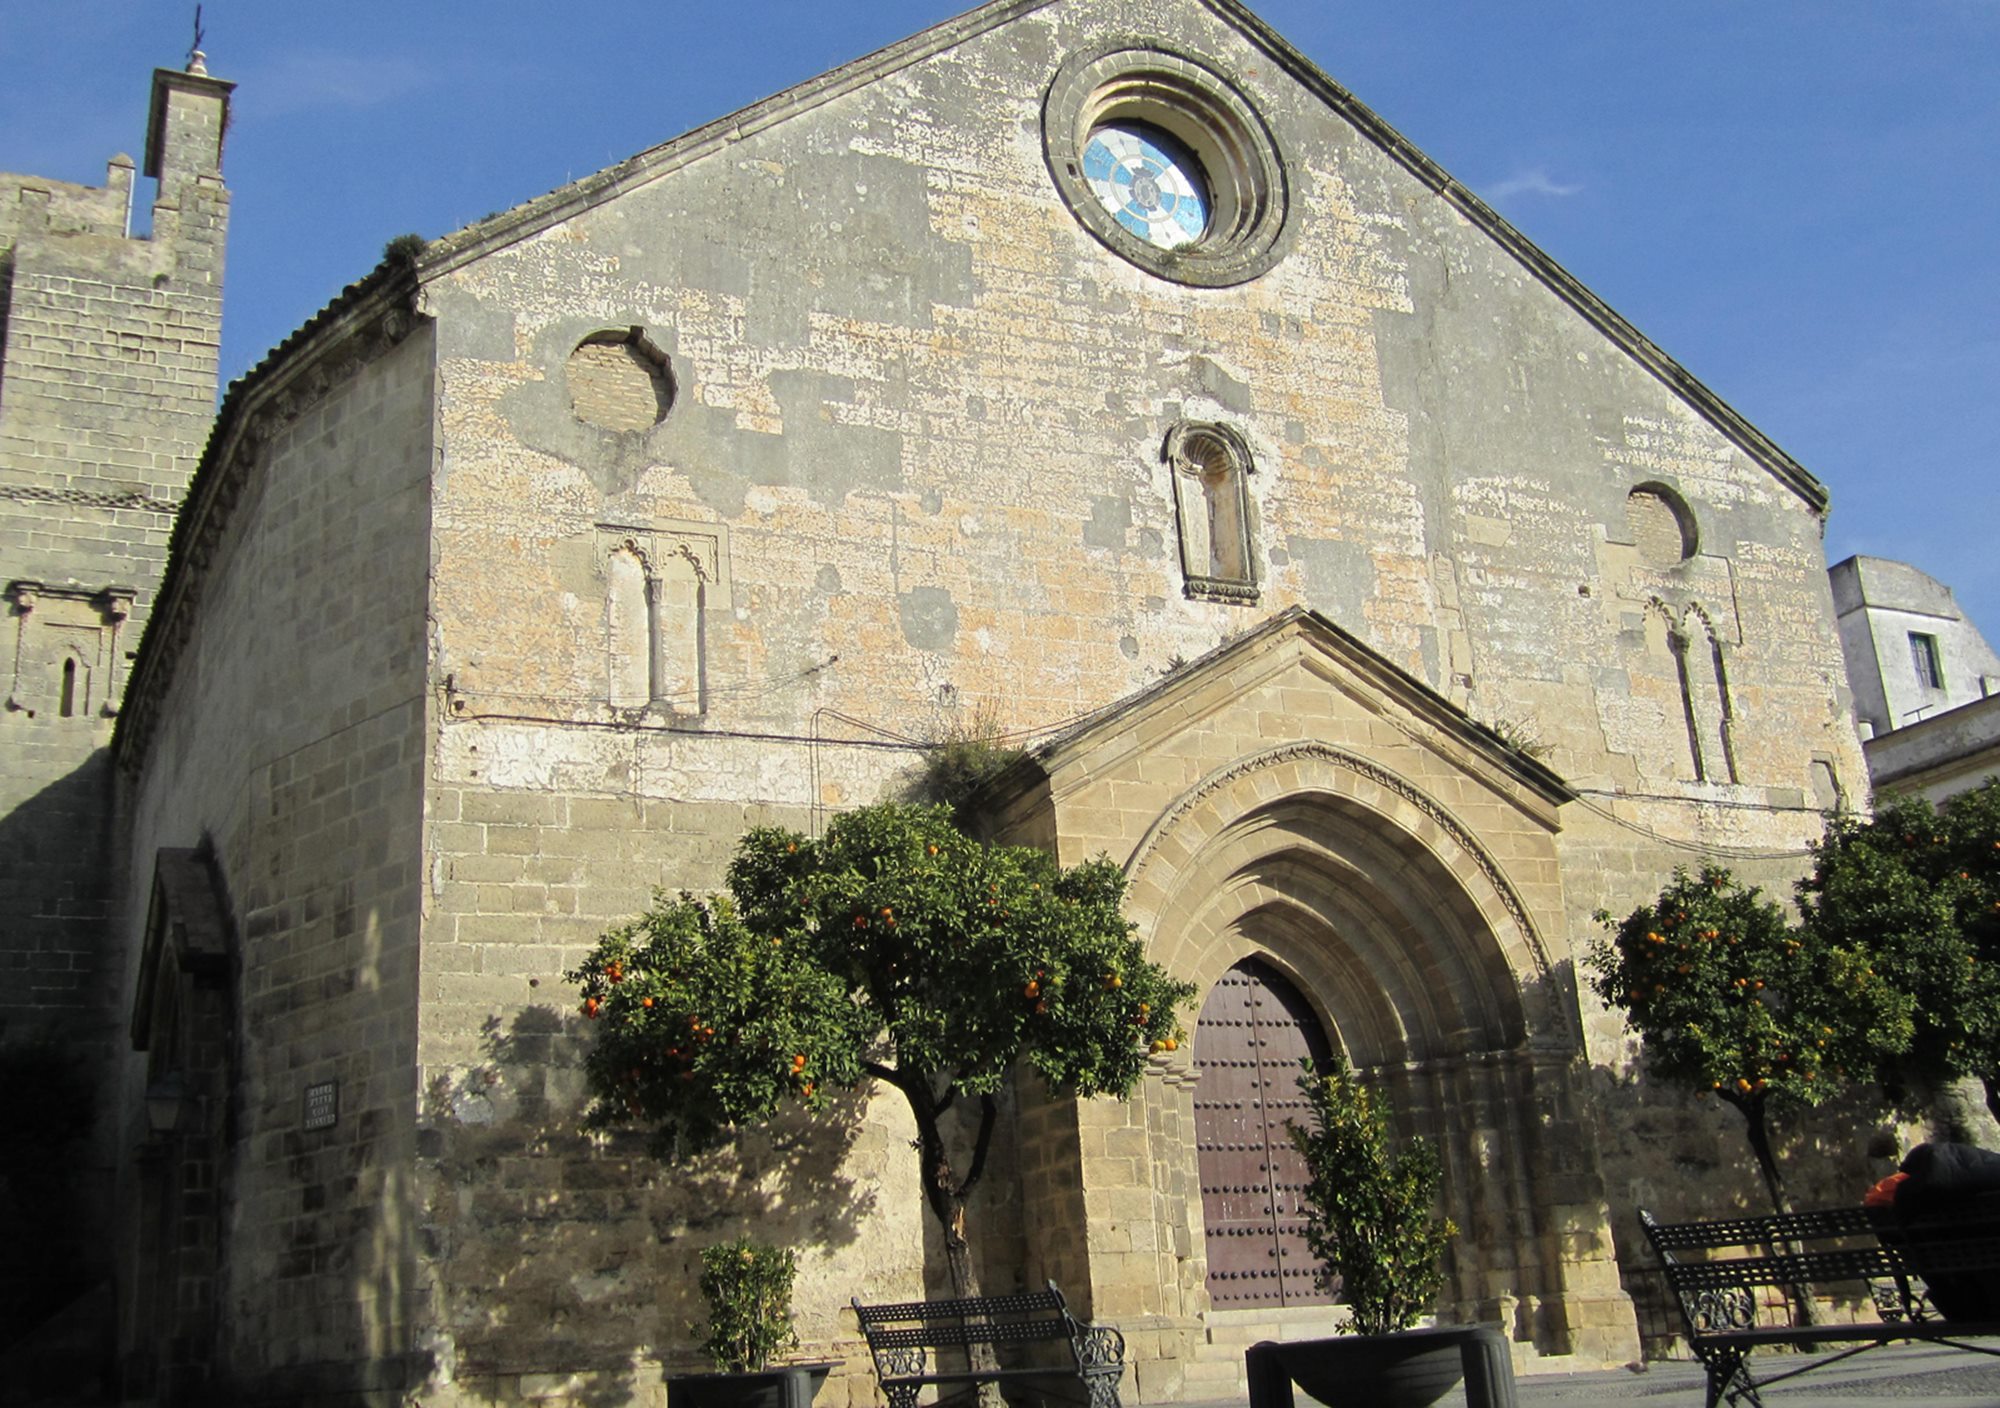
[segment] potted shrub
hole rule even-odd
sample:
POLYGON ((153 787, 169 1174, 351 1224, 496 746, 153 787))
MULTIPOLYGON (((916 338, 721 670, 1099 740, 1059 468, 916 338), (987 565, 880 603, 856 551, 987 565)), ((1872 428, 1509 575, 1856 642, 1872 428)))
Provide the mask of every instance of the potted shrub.
POLYGON ((832 1365, 828 1363, 772 1364, 772 1360, 798 1344, 791 1318, 791 1297, 797 1262, 791 1250, 764 1246, 748 1237, 704 1248, 699 1286, 709 1311, 707 1334, 701 1344, 715 1362, 717 1373, 669 1376, 669 1408, 808 1408, 832 1365))
POLYGON ((1283 1374, 1290 1382, 1323 1402, 1365 1402, 1382 1407, 1423 1408, 1448 1392, 1461 1378, 1462 1358, 1469 1340, 1490 1360, 1497 1334, 1473 1329, 1412 1330, 1414 1323, 1430 1311, 1443 1284, 1442 1254, 1457 1230, 1451 1220, 1434 1212, 1441 1174, 1435 1148, 1415 1139, 1391 1156, 1385 1118, 1374 1097, 1358 1083, 1342 1055, 1336 1053, 1322 1072, 1308 1062, 1299 1083, 1311 1116, 1307 1127, 1288 1122, 1290 1138, 1308 1166, 1306 1242, 1322 1264, 1316 1276, 1323 1288, 1336 1288, 1353 1313, 1341 1337, 1258 1346, 1252 1351, 1253 1401, 1259 1374, 1283 1374))

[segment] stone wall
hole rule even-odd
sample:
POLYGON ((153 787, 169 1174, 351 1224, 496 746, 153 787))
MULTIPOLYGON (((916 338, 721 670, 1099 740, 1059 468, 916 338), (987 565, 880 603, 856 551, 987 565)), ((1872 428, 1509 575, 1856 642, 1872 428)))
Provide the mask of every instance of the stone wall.
MULTIPOLYGON (((1502 887, 1434 815, 1407 828, 1459 889, 1431 920, 1508 934, 1449 972, 1462 999, 1522 1009, 1488 1071, 1377 1053, 1435 1123, 1463 1102, 1483 1120, 1457 1161, 1534 1158, 1556 1175, 1542 1221, 1526 1231, 1468 1191, 1468 1213, 1508 1232, 1460 1268, 1460 1300, 1513 1315, 1522 1344, 1587 1361, 1622 1352, 1602 1213, 1719 1145, 1702 1112, 1639 1094, 1615 1023, 1575 996, 1593 909, 1636 904, 1680 861, 1718 855, 1781 883, 1834 798, 1860 784, 1820 551, 1817 489, 1774 449, 1357 104, 1236 13, 1183 0, 1066 0, 975 15, 425 250, 416 269, 430 332, 297 403, 246 487, 149 751, 134 855, 214 835, 241 912, 247 1070, 230 1350, 245 1369, 409 1360, 434 1401, 658 1399, 660 1366, 691 1366, 693 1252, 747 1228, 806 1249, 799 1302, 808 1347, 845 1362, 830 1398, 868 1400, 845 1298, 913 1296, 937 1265, 895 1101, 857 1095, 846 1122, 777 1127, 684 1172, 577 1130, 579 1022, 560 974, 659 887, 711 888, 745 825, 820 826, 828 812, 899 792, 925 744, 962 732, 1038 739, 1147 688, 1289 607, 1311 607, 1420 688, 1544 753, 1578 798, 1527 825, 1480 780, 1437 777, 1453 824, 1486 837, 1527 918, 1496 920, 1473 898, 1502 887), (1267 272, 1239 284, 1179 281, 1118 257, 1065 201, 1043 142, 1044 99, 1073 58, 1157 33, 1174 71, 1227 73, 1272 132, 1289 215, 1267 272), (1246 558, 1199 582, 1181 447, 1195 429, 1233 465, 1246 558), (329 1078, 365 1094, 327 1136, 297 1129, 301 1085, 329 1078)), ((989 1288, 1053 1272, 1149 1339, 1141 1398, 1189 1392, 1173 1361, 1204 1312, 1184 1171, 1186 1085, 1163 1085, 1132 1106, 1071 1111, 1023 1091, 1020 1129, 975 1206, 989 1288)), ((1204 770, 1331 729, 1348 749, 1404 748, 1388 725, 1278 691, 1175 760, 1176 779, 1106 772, 1075 813, 1022 832, 1064 847, 1134 842, 1204 770)), ((1211 975, 1219 955, 1196 944, 1174 961, 1211 975)))
POLYGON ((103 187, 0 173, 0 593, 0 674, 7 692, 0 718, 0 900, 8 916, 0 946, 0 1052, 54 1043, 100 1094, 64 1194, 75 1206, 0 1209, 0 1245, 30 1249, 22 1266, 9 1254, 0 1281, 9 1320, 30 1325, 111 1267, 106 1241, 54 1230, 88 1226, 109 1198, 114 1135, 104 1083, 125 1043, 122 955, 106 942, 106 923, 119 883, 107 747, 123 690, 126 664, 153 600, 174 515, 214 413, 228 195, 220 180, 220 142, 229 84, 163 70, 155 76, 155 115, 184 131, 162 164, 150 238, 127 232, 136 172, 130 156, 112 157, 103 187))
MULTIPOLYGON (((561 870, 562 890, 636 894, 657 875, 698 885, 749 805, 800 817, 876 798, 894 771, 861 745, 932 737, 979 717, 1008 734, 1052 729, 1127 695, 1289 604, 1316 608, 1446 698, 1536 748, 1582 795, 1562 811, 1560 908, 1545 923, 1567 994, 1597 906, 1623 909, 1655 891, 1674 865, 1717 856, 1778 882, 1798 868, 1826 805, 1861 786, 1809 483, 1572 283, 1411 153, 1368 134, 1365 110, 1199 5, 1073 2, 942 30, 851 81, 837 78, 626 165, 613 198, 567 192, 449 240, 426 261, 445 395, 438 500, 437 667, 456 691, 439 730, 440 785, 521 788, 537 817, 620 797, 647 819, 644 864, 608 858, 561 870), (1189 287, 1112 257, 1063 203, 1040 142, 1043 96, 1068 56, 1151 31, 1242 84, 1289 164, 1290 242, 1271 271, 1238 287, 1189 287), (1186 422, 1223 425, 1244 445, 1256 594, 1224 601, 1188 591, 1167 440, 1186 422), (633 328, 669 360, 673 400, 650 427, 612 429, 577 414, 578 351, 633 328), (654 617, 621 578, 658 580, 654 617), (645 670, 647 649, 700 667, 645 670)), ((1744 1176, 1696 1110, 1630 1095, 1631 1059, 1612 1021, 1586 1003, 1594 1115, 1621 1226, 1632 1194, 1692 1157, 1744 1176)), ((468 973, 438 980, 506 1028, 543 997, 468 973)), ((514 924, 527 944, 562 934, 543 971, 573 960, 592 928, 549 911, 514 924)))
MULTIPOLYGON (((1814 759, 1849 789, 1863 774, 1844 708, 1813 500, 1668 383, 1646 355, 1411 166, 1326 108, 1324 92, 1201 6, 1072 1, 934 39, 905 65, 830 85, 659 155, 613 199, 449 241, 425 280, 443 381, 434 667, 455 691, 438 742, 426 967, 426 1083, 447 1093, 492 1079, 440 1137, 453 1149, 553 1094, 528 1070, 495 1070, 482 1030, 570 1041, 556 974, 654 884, 709 885, 737 829, 762 815, 800 823, 891 791, 904 758, 877 744, 935 737, 978 716, 1008 733, 1047 730, 1128 694, 1286 605, 1312 605, 1451 701, 1535 743, 1585 797, 1563 811, 1558 883, 1541 919, 1567 993, 1594 908, 1650 895, 1676 862, 1734 848, 1784 871, 1819 827, 1814 759), (1237 78, 1292 163, 1290 251, 1261 279, 1221 290, 1170 283, 1109 256, 1061 202, 1036 138, 1050 73, 1106 36, 1153 30, 1237 78), (1161 444, 1189 420, 1227 425, 1248 449, 1257 598, 1232 605, 1184 593, 1176 501, 1161 444), (671 392, 640 425, 638 383, 617 417, 584 415, 609 342, 626 329, 665 355, 671 392), (645 674, 648 651, 699 664, 645 674)), ((904 1223, 902 1253, 872 1231, 863 1292, 913 1280, 920 1247, 904 1223)), ((451 1253, 477 1267, 515 1253, 458 1217, 451 1253)), ((1598 1013, 1588 1048, 1609 1082, 1627 1082, 1628 1056, 1598 1013)), ((1547 1342, 1602 1352, 1616 1331, 1579 1323, 1547 1342)), ((474 1199, 507 1197, 505 1176, 458 1161, 474 1199)), ((632 1226, 655 1194, 628 1194, 611 1226, 632 1226)), ((479 1298, 465 1295, 451 1331, 468 1343, 479 1298)), ((1636 1153, 1613 1202, 1660 1159, 1636 1153)), ((1675 1146, 1701 1144, 1700 1119, 1677 1118, 1675 1146)), ((538 1165, 536 1187, 595 1175, 538 1165)), ((1609 1105, 1604 1140, 1631 1145, 1609 1105)))
MULTIPOLYGON (((185 587, 198 553, 200 616, 148 645, 146 737, 120 740, 135 778, 129 865, 138 883, 119 923, 136 951, 157 851, 208 842, 230 903, 234 1030, 232 1139, 211 1217, 220 1218, 223 1248, 212 1371, 223 1380, 285 1400, 410 1373, 412 1307, 420 1297, 414 1186, 421 834, 426 697, 424 668, 432 411, 430 336, 422 331, 349 367, 319 393, 303 378, 239 409, 210 464, 217 482, 242 475, 228 495, 197 495, 191 508, 212 532, 194 532, 170 594, 185 587), (308 1119, 308 1096, 333 1085, 333 1123, 308 1119)), ((127 1353, 148 1356, 147 1325, 127 1309, 127 1353)), ((127 1267, 127 1283, 144 1282, 147 1267, 127 1267)))

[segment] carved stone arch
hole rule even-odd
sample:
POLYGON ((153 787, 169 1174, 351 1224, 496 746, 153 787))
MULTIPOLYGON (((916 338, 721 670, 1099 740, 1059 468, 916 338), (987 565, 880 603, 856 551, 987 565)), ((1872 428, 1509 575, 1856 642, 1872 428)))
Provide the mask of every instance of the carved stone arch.
MULTIPOLYGON (((1272 746, 1208 774, 1165 807, 1127 857, 1128 911, 1153 959, 1206 994, 1246 958, 1266 963, 1285 978, 1388 1108, 1401 1131, 1434 1140, 1445 1161, 1444 1209, 1464 1227, 1485 1229, 1454 1250, 1442 1312, 1449 1318, 1505 1321, 1512 1335, 1549 1353, 1573 1353, 1588 1320, 1630 1317, 1602 1236, 1586 1248, 1573 1244, 1577 1217, 1603 1219, 1602 1193, 1584 1135, 1581 1024, 1567 962, 1559 963, 1498 855, 1522 865, 1553 865, 1553 819, 1493 821, 1501 852, 1424 785, 1374 759, 1314 739, 1272 746)), ((1171 1129, 1200 1129, 1211 1104, 1209 1075, 1183 1056, 1148 1097, 1153 1156, 1159 1167, 1197 1172, 1197 1148, 1177 1149, 1171 1129)), ((1163 1238, 1208 1249, 1208 1188, 1201 1203, 1165 1204, 1163 1238)), ((1208 1280, 1205 1250, 1198 1278, 1184 1280, 1183 1301, 1197 1317, 1231 1312, 1242 1298, 1208 1280)), ((1462 796, 1491 796, 1461 771, 1462 796)), ((1275 1216, 1283 1197, 1275 1182, 1270 1193, 1275 1216)))
POLYGON ((689 542, 683 541, 676 541, 673 546, 672 555, 684 561, 691 570, 696 580, 706 586, 714 585, 708 565, 689 542))
POLYGON ((130 1017, 131 1048, 144 1056, 146 1131, 135 1158, 134 1218, 126 1229, 128 1302, 120 1327, 120 1361, 128 1391, 164 1403, 210 1401, 209 1380, 217 1365, 229 1248, 226 1210, 234 1155, 232 1108, 239 1093, 240 951, 227 886, 211 842, 194 848, 158 850, 130 1017))
POLYGON ((1516 1048, 1531 1030, 1569 1032, 1540 975, 1523 975, 1507 963, 1484 918, 1438 863, 1411 853, 1407 841, 1379 825, 1377 816, 1341 807, 1335 798, 1307 793, 1265 804, 1205 850, 1201 863, 1174 892, 1176 953, 1198 959, 1203 981, 1219 956, 1246 948, 1280 958, 1323 1021, 1360 1064, 1370 1066, 1516 1048))
POLYGON ((1332 962, 1311 943, 1308 928, 1293 911, 1281 910, 1265 917, 1274 921, 1249 929, 1226 922, 1216 925, 1213 913, 1195 922, 1202 930, 1196 949, 1202 960, 1192 972, 1178 974, 1194 984, 1198 993, 1208 993, 1227 972, 1252 958, 1268 965, 1296 989, 1334 1046, 1351 1051, 1359 1044, 1365 1046, 1395 1025, 1385 1000, 1376 1001, 1359 1013, 1336 1009, 1324 996, 1345 981, 1354 992, 1367 992, 1358 972, 1337 961, 1332 962))
MULTIPOLYGON (((1552 970, 1548 949, 1521 900, 1490 853, 1440 802, 1406 779, 1368 759, 1319 742, 1293 742, 1267 749, 1209 773, 1166 808, 1135 846, 1124 867, 1128 877, 1128 912, 1149 944, 1163 939, 1156 931, 1170 894, 1207 846, 1284 794, 1314 794, 1338 800, 1340 806, 1373 816, 1433 860, 1476 911, 1515 975, 1546 979, 1552 970)), ((1156 959, 1174 965, 1177 954, 1156 949, 1156 959)), ((1191 953, 1183 961, 1198 963, 1191 953)))
POLYGON ((1162 454, 1170 469, 1180 538, 1185 590, 1190 597, 1249 604, 1259 597, 1255 555, 1254 508, 1248 481, 1256 466, 1247 443, 1236 429, 1216 423, 1186 421, 1175 424, 1166 439, 1162 454))
POLYGON ((623 552, 635 557, 648 576, 656 571, 649 545, 637 535, 626 535, 612 540, 607 552, 607 556, 623 552))

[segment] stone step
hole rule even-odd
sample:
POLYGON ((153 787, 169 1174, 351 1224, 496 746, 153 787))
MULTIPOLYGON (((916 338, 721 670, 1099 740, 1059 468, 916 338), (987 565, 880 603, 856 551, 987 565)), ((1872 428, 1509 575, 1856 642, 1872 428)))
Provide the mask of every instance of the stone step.
POLYGON ((1229 1359, 1210 1357, 1183 1362, 1183 1378, 1189 1399, 1201 1399, 1226 1396, 1245 1385, 1244 1361, 1241 1354, 1229 1359))
POLYGON ((1292 1340, 1324 1337, 1336 1333, 1338 1325, 1348 1317, 1344 1307, 1322 1306, 1225 1311, 1211 1311, 1206 1318, 1206 1338, 1210 1345, 1227 1347, 1239 1353, 1245 1347, 1264 1340, 1292 1340))

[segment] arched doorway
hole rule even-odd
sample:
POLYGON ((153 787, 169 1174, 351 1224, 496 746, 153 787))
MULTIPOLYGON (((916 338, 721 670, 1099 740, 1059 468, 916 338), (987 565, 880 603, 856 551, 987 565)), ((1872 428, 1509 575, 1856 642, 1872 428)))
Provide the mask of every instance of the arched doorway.
POLYGON ((1302 1058, 1324 1061, 1330 1048, 1318 1020, 1296 988, 1268 964, 1251 957, 1230 968, 1211 989, 1198 1018, 1193 1056, 1199 1078, 1193 1103, 1210 1300, 1217 1309, 1326 1304, 1333 1298, 1314 1286, 1315 1261, 1304 1240, 1305 1213, 1301 1200, 1308 1174, 1291 1144, 1285 1120, 1302 1117, 1304 1106, 1296 1086, 1302 1058))

